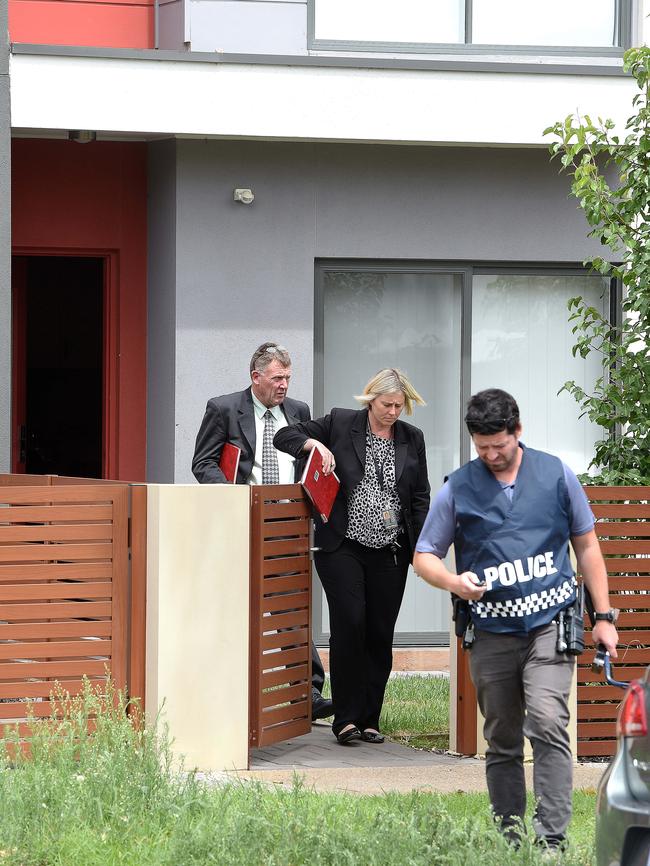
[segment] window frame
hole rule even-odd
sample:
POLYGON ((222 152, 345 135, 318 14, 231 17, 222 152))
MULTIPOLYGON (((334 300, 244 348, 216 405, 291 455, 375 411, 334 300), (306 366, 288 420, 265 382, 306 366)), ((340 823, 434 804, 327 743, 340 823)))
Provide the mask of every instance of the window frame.
POLYGON ((320 0, 307 0, 307 46, 309 51, 343 51, 355 53, 443 54, 471 56, 506 55, 580 57, 605 57, 620 58, 632 44, 634 14, 637 0, 616 0, 616 16, 618 24, 618 45, 610 47, 570 46, 540 46, 500 44, 494 45, 475 44, 471 42, 472 16, 472 0, 465 0, 465 41, 461 43, 434 43, 323 39, 318 39, 315 32, 316 24, 316 4, 320 0))

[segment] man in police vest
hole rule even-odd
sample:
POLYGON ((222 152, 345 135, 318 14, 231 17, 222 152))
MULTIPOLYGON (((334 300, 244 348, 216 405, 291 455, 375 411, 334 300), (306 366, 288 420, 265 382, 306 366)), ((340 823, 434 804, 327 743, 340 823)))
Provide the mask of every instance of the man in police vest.
POLYGON ((558 626, 576 597, 576 580, 567 549, 570 541, 597 615, 591 637, 616 657, 615 612, 610 609, 606 568, 594 529, 594 518, 576 475, 557 457, 525 447, 519 440, 522 430, 517 403, 511 395, 499 389, 489 389, 471 397, 465 420, 478 456, 452 474, 434 499, 416 547, 414 569, 425 581, 468 601, 474 636, 469 665, 485 724, 487 785, 495 818, 505 835, 516 845, 527 805, 523 764, 524 734, 533 747, 536 810, 533 823, 537 839, 548 848, 562 847, 571 815, 573 763, 568 732, 569 714, 568 701, 576 657, 559 651, 558 626), (442 561, 453 542, 455 549, 457 573, 450 572, 442 561))

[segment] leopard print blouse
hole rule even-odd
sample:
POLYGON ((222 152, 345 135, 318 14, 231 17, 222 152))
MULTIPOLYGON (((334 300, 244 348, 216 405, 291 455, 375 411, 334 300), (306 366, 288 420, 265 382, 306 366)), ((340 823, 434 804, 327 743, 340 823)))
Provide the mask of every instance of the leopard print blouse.
POLYGON ((379 437, 367 429, 366 440, 365 471, 362 480, 348 495, 348 525, 346 537, 372 548, 381 548, 395 541, 403 529, 401 525, 401 504, 395 485, 395 453, 393 440, 379 437), (391 507, 395 513, 398 525, 392 529, 385 529, 382 512, 391 507), (375 460, 383 472, 384 490, 380 486, 375 460))

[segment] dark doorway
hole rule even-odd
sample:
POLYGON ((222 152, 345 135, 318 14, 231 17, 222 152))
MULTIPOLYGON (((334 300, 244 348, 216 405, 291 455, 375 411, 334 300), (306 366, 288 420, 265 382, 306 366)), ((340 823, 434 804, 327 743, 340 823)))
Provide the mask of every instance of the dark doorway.
POLYGON ((18 391, 25 389, 15 403, 20 429, 20 454, 17 463, 26 473, 67 475, 94 478, 102 477, 103 342, 104 262, 102 258, 55 256, 15 256, 14 303, 17 314, 14 318, 14 338, 21 349, 13 354, 24 370, 17 369, 15 381, 18 391))

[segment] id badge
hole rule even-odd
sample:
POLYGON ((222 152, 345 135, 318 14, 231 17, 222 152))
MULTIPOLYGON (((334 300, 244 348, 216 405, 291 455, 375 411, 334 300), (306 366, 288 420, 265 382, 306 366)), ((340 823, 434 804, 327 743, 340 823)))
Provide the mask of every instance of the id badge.
POLYGON ((392 530, 398 528, 398 524, 397 517, 395 510, 391 508, 387 508, 382 511, 383 524, 385 530, 392 530))

